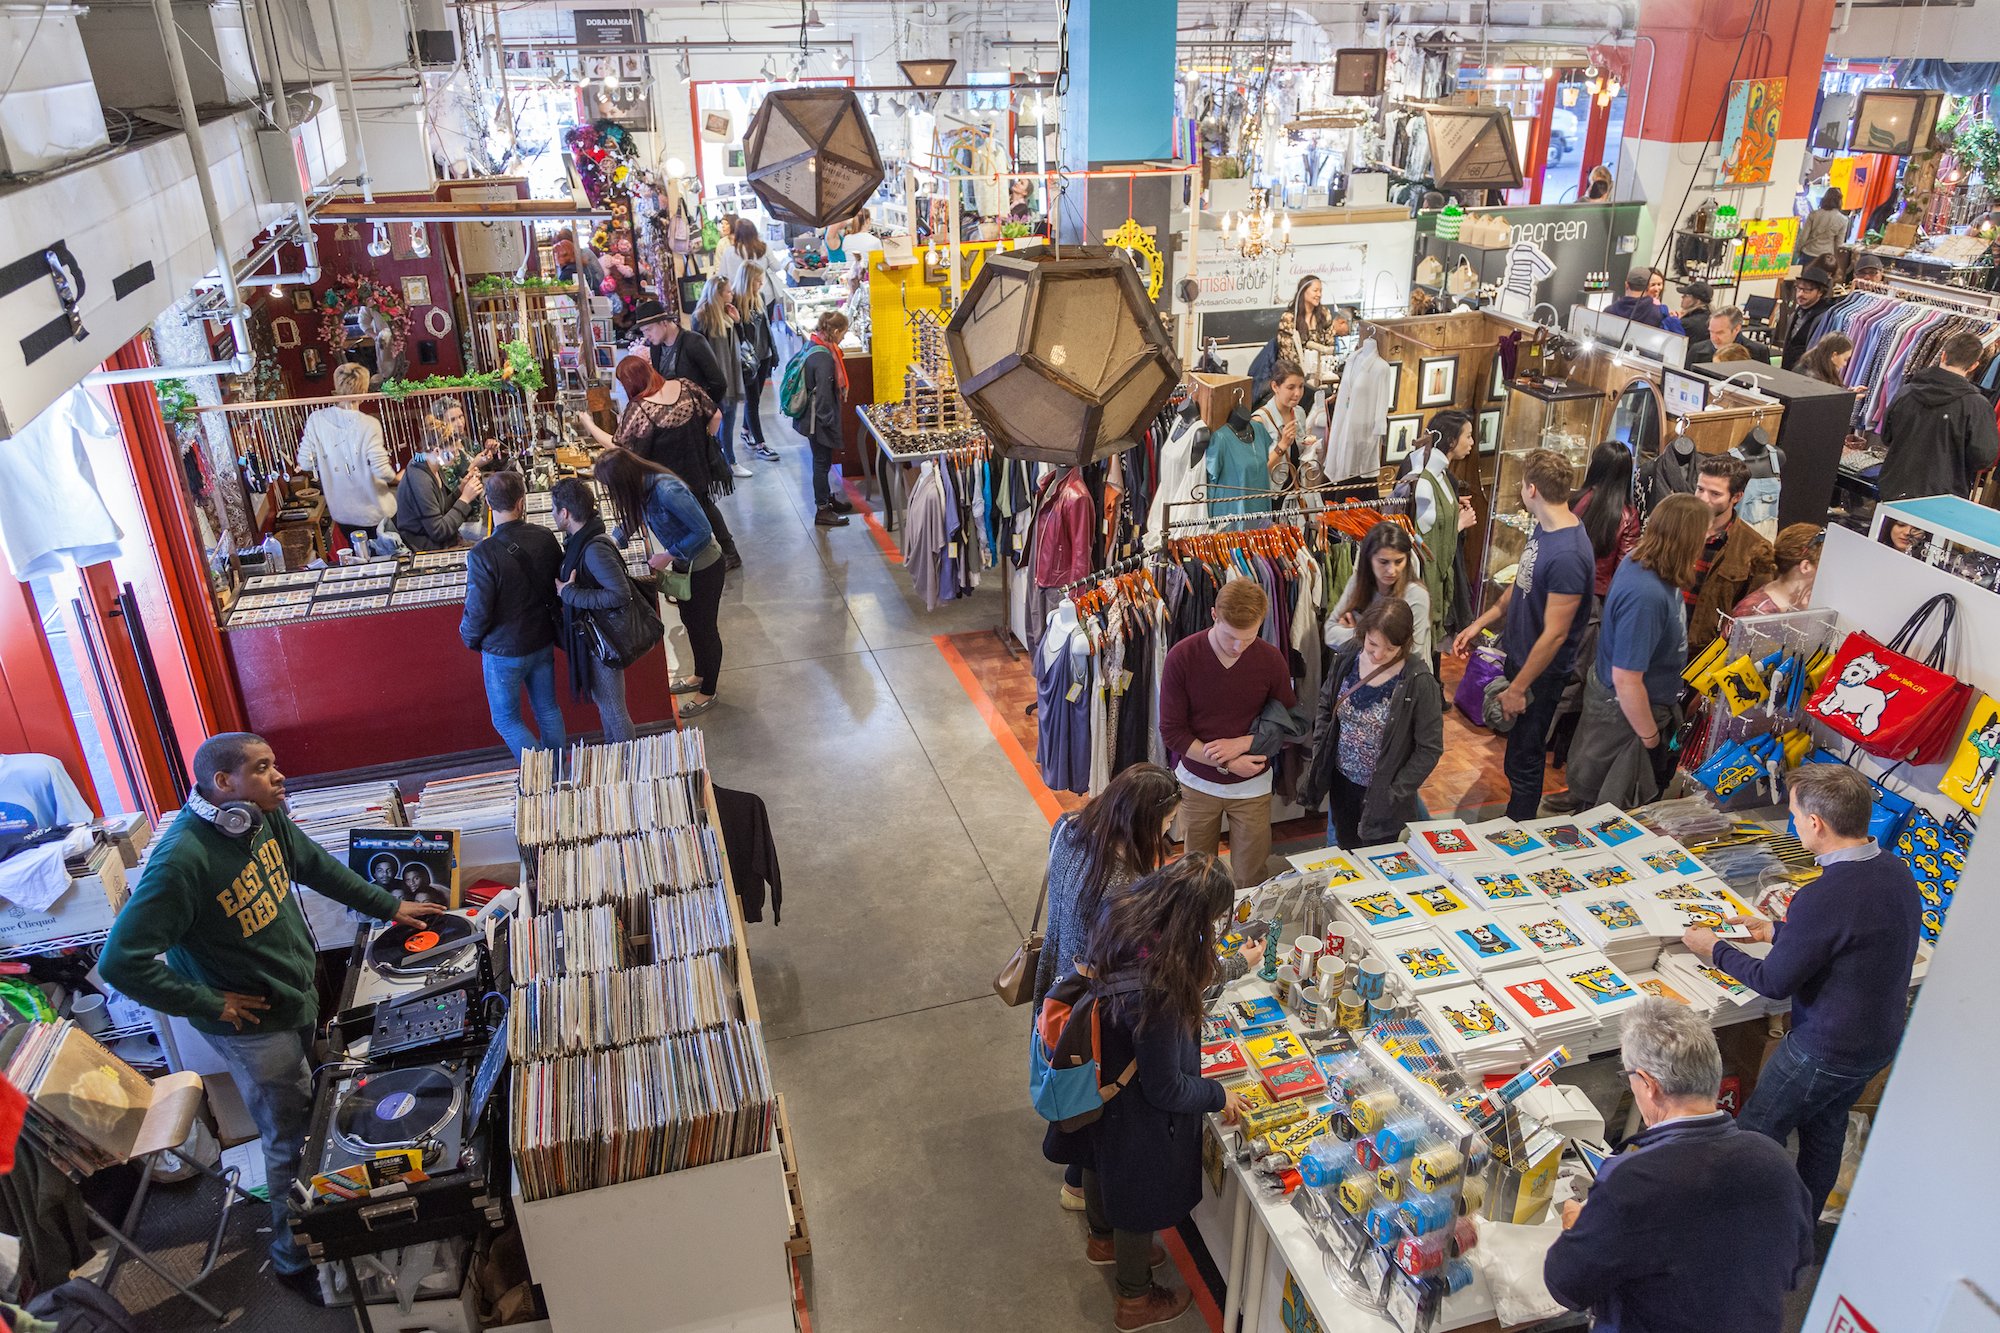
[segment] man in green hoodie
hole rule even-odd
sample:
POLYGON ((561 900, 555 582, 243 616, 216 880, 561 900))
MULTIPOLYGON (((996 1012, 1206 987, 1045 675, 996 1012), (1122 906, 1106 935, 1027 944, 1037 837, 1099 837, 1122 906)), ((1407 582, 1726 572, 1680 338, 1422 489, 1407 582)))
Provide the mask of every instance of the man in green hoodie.
POLYGON ((154 848, 130 900, 117 917, 99 963, 102 976, 119 991, 163 1013, 183 1017, 204 1034, 227 1066, 257 1125, 263 1145, 274 1234, 269 1250, 279 1279, 317 1303, 319 1291, 313 1267, 290 1233, 289 1186, 297 1175, 313 1097, 310 1048, 317 1021, 314 942, 292 885, 302 883, 370 917, 413 924, 442 909, 401 901, 336 861, 294 825, 284 811, 285 781, 268 743, 250 733, 223 733, 205 740, 194 757, 196 788, 154 848))

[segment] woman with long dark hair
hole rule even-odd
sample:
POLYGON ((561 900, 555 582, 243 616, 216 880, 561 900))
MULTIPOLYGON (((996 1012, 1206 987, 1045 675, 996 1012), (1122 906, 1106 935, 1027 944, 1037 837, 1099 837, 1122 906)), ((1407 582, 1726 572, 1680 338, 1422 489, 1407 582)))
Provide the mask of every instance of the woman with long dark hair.
POLYGON ((1845 374, 1855 350, 1852 340, 1844 333, 1833 331, 1822 336, 1793 368, 1796 372, 1835 386, 1846 386, 1845 374))
MULTIPOLYGON (((690 596, 675 605, 689 636, 695 676, 671 682, 674 694, 693 693, 693 700, 677 706, 679 717, 690 718, 708 710, 715 701, 724 648, 717 623, 724 579, 722 551, 697 499, 678 475, 625 449, 613 448, 600 455, 594 466, 594 478, 605 493, 618 524, 611 541, 621 547, 630 533, 647 530, 664 550, 649 558, 652 568, 690 574, 690 596)), ((690 384, 684 391, 699 394, 690 384)))
POLYGON ((1414 621, 1409 604, 1387 597, 1367 607, 1357 622, 1355 640, 1332 659, 1322 688, 1311 756, 1298 798, 1308 810, 1317 806, 1320 793, 1330 796, 1328 840, 1349 849, 1394 839, 1408 822, 1425 818, 1419 790, 1443 754, 1443 697, 1427 657, 1412 650, 1414 621))
POLYGON ((1199 1034, 1205 989, 1217 978, 1216 929, 1233 902, 1234 881, 1214 857, 1196 852, 1172 862, 1105 900, 1085 955, 1103 1021, 1100 1050, 1106 1081, 1124 1079, 1122 1091, 1105 1103, 1101 1118, 1078 1135, 1050 1135, 1072 1149, 1082 1148, 1090 1263, 1116 1267, 1116 1327, 1123 1330, 1146 1328, 1176 1318, 1191 1302, 1191 1292, 1172 1292, 1152 1281, 1152 1270, 1166 1259, 1152 1233, 1176 1226, 1201 1198, 1202 1115, 1219 1112, 1232 1121, 1245 1104, 1240 1094, 1200 1074, 1199 1034))
POLYGON ((1596 557, 1595 594, 1601 599, 1607 592, 1620 561, 1638 544, 1643 521, 1632 498, 1633 458, 1631 448, 1614 440, 1603 442, 1592 451, 1573 511, 1582 523, 1596 557))
POLYGON ((597 443, 606 447, 617 446, 675 474, 694 495, 710 528, 727 555, 734 548, 730 532, 712 496, 718 488, 726 492, 731 484, 727 471, 718 477, 710 468, 710 436, 721 427, 722 414, 714 402, 692 379, 663 377, 644 355, 628 355, 620 360, 614 373, 628 400, 615 437, 598 428, 587 413, 578 413, 578 422, 597 443))
POLYGON ((1384 599, 1402 600, 1410 607, 1414 628, 1409 651, 1429 663, 1431 655, 1431 602, 1421 577, 1415 541, 1404 526, 1386 519, 1367 531, 1357 555, 1352 575, 1336 601, 1326 628, 1327 647, 1338 649, 1356 638, 1359 618, 1384 599))

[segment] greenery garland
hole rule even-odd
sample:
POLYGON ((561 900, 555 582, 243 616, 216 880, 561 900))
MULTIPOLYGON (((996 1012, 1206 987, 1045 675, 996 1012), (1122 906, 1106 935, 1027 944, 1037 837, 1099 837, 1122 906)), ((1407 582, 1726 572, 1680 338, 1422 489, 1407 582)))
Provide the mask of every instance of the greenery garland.
POLYGON ((540 392, 545 383, 540 364, 525 339, 500 344, 507 363, 502 370, 455 376, 432 375, 421 380, 385 379, 377 389, 386 398, 400 401, 415 392, 452 389, 497 390, 512 387, 528 394, 540 392))
POLYGON ((518 282, 505 275, 490 275, 481 279, 471 287, 470 294, 476 296, 489 296, 507 294, 518 290, 534 293, 568 294, 576 292, 576 282, 572 279, 560 279, 531 276, 518 282))

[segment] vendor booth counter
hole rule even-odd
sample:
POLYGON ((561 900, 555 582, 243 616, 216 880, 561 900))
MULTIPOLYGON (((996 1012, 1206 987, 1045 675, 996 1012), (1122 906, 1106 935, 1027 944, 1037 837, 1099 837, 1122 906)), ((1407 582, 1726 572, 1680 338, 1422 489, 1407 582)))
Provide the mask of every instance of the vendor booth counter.
MULTIPOLYGON (((222 638, 244 702, 249 729, 269 741, 290 775, 308 776, 487 750, 499 744, 486 700, 480 654, 465 647, 457 632, 463 604, 454 603, 233 629, 222 638)), ((627 705, 637 726, 671 721, 668 663, 658 648, 625 672, 627 705)), ((557 696, 570 738, 597 732, 601 724, 595 705, 575 700, 568 686, 566 660, 557 652, 557 696)))

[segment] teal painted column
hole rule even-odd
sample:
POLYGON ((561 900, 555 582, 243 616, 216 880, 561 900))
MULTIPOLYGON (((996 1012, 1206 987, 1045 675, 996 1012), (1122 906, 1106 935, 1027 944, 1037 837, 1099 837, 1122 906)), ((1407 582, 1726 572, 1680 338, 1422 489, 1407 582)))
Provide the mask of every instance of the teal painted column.
MULTIPOLYGON (((1173 152, 1178 0, 1072 0, 1069 16, 1069 88, 1062 102, 1062 165, 1073 172, 1169 159, 1173 152)), ((1166 249, 1166 225, 1177 179, 1157 177, 1130 182, 1114 178, 1073 181, 1065 194, 1057 222, 1064 243, 1101 244, 1103 231, 1115 227, 1129 214, 1156 231, 1166 249)))
POLYGON ((1066 163, 1071 169, 1167 157, 1172 149, 1178 12, 1177 0, 1073 0, 1070 12, 1070 86, 1063 105, 1066 163))

